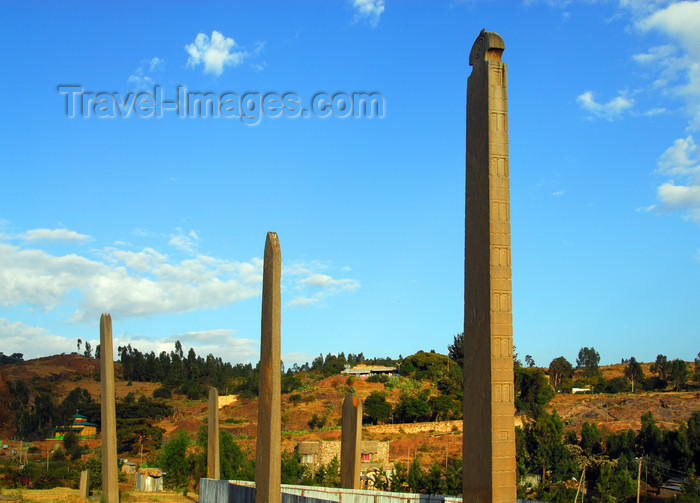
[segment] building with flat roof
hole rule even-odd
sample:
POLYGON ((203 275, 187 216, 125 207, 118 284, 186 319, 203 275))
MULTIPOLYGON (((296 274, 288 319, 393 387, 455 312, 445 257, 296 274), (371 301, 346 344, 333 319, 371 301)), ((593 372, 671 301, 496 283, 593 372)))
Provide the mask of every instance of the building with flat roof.
POLYGON ((350 375, 364 379, 372 375, 382 374, 390 376, 394 374, 397 369, 396 367, 382 366, 358 365, 354 367, 345 366, 347 367, 340 373, 346 375, 350 375))

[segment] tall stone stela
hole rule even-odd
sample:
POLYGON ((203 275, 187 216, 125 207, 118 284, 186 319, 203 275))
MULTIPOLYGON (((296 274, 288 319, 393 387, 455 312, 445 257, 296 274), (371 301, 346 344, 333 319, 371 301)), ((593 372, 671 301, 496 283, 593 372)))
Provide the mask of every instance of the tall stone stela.
POLYGON ((471 50, 468 62, 473 68, 468 80, 467 93, 465 256, 464 390, 463 481, 463 500, 468 503, 516 502, 516 486, 512 308, 508 130, 506 65, 500 60, 505 45, 500 35, 482 30, 471 50))
POLYGON ((114 503, 119 502, 117 457, 116 432, 115 388, 112 331, 112 322, 110 313, 103 313, 100 319, 100 371, 101 393, 101 447, 102 469, 102 490, 104 501, 108 503, 114 503))
POLYGON ((219 439, 219 424, 218 401, 218 390, 212 386, 209 390, 208 417, 208 434, 207 438, 208 442, 207 461, 207 477, 213 479, 220 479, 220 462, 219 439))
POLYGON ((281 358, 280 352, 281 330, 281 305, 280 290, 281 268, 281 253, 277 234, 268 231, 264 254, 262 302, 260 374, 258 409, 258 427, 256 449, 256 503, 279 503, 281 498, 281 358))
POLYGON ((362 435, 362 403, 357 395, 350 393, 345 398, 343 403, 342 412, 341 449, 341 465, 340 470, 341 488, 350 489, 360 489, 360 463, 362 435))

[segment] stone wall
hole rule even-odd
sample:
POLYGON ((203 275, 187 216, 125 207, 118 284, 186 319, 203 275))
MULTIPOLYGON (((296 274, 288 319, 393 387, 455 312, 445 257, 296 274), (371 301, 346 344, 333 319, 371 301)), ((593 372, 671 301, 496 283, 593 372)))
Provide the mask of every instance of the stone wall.
POLYGON ((405 434, 426 433, 447 433, 455 431, 462 431, 462 420, 455 421, 430 422, 416 423, 408 423, 364 426, 363 430, 371 433, 378 434, 383 433, 392 434, 407 433, 405 434))

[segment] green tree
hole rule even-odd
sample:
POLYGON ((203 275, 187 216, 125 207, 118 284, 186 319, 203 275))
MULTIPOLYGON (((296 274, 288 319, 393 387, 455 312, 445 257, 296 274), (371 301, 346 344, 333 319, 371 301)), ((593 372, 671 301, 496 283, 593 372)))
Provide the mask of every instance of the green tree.
POLYGON ((577 359, 576 358, 577 369, 582 370, 585 377, 595 377, 599 375, 599 370, 600 354, 592 347, 584 347, 580 349, 577 359))
POLYGON ((694 360, 694 374, 693 379, 696 383, 700 384, 700 351, 697 356, 694 360))
POLYGON ((425 483, 424 476, 421 466, 419 456, 416 456, 411 463, 408 471, 407 480, 409 487, 410 492, 419 493, 425 487, 425 483))
POLYGON ((688 381, 689 373, 686 363, 680 359, 675 359, 671 362, 670 377, 670 381, 674 387, 675 391, 679 391, 681 387, 685 385, 688 381))
POLYGON ((525 446, 529 455, 529 469, 537 469, 542 475, 542 482, 546 479, 547 469, 551 470, 552 476, 555 481, 571 475, 572 469, 571 456, 562 443, 564 427, 560 417, 555 410, 551 415, 541 411, 535 419, 526 423, 525 430, 525 446))
POLYGON ((430 416, 430 409, 426 396, 422 394, 415 394, 406 392, 402 392, 394 410, 394 415, 400 422, 415 422, 428 420, 430 416))
POLYGON ((624 374, 627 379, 630 383, 632 388, 632 393, 634 393, 636 383, 643 381, 644 377, 644 373, 640 363, 634 358, 636 357, 631 357, 627 365, 624 370, 624 374))
POLYGON ((449 395, 440 394, 430 397, 429 401, 429 405, 432 411, 433 420, 438 421, 441 419, 448 419, 452 414, 456 412, 458 408, 456 403, 449 395))
POLYGON ((697 503, 700 499, 700 477, 693 475, 686 477, 686 478, 683 484, 682 493, 675 498, 675 503, 697 503))
POLYGON ((389 481, 386 472, 383 467, 379 467, 374 474, 373 478, 374 484, 374 488, 379 491, 385 491, 389 490, 389 481))
POLYGON ((629 429, 627 430, 609 434, 605 439, 605 446, 607 455, 612 459, 616 459, 622 456, 634 457, 636 453, 635 448, 635 444, 637 435, 633 430, 629 429))
POLYGON ((579 443, 581 447, 588 455, 595 454, 600 454, 602 451, 601 434, 597 427, 594 423, 584 422, 581 428, 581 439, 579 443))
POLYGON ((550 386, 549 381, 544 373, 541 369, 519 367, 514 369, 515 383, 515 405, 517 409, 525 412, 532 416, 537 416, 540 411, 555 395, 554 389, 550 386))
POLYGON ((637 437, 637 444, 644 456, 658 454, 661 450, 663 442, 663 435, 656 422, 651 412, 647 412, 641 416, 641 427, 637 437))
POLYGON ((561 389, 561 385, 565 378, 571 379, 573 376, 573 368, 570 362, 564 357, 560 356, 551 361, 549 367, 548 372, 552 386, 557 390, 561 389))
POLYGON ((394 471, 391 476, 391 492, 408 492, 408 475, 406 467, 404 463, 400 461, 394 462, 394 471))
POLYGON ((337 454, 328 464, 325 468, 325 471, 323 481, 323 485, 326 487, 340 487, 340 464, 337 454))
POLYGON ((688 421, 688 428, 687 432, 688 440, 688 444, 693 456, 693 462, 696 474, 700 471, 700 411, 694 411, 691 415, 688 421))
POLYGON ((455 362, 461 367, 463 366, 464 350, 464 333, 461 333, 454 336, 453 344, 448 345, 448 354, 449 358, 455 362))
POLYGON ((283 451, 281 455, 281 482, 284 484, 300 484, 306 472, 301 462, 301 456, 298 451, 286 452, 288 451, 283 451))
POLYGON ((657 374, 662 381, 668 381, 670 376, 670 363, 665 355, 661 354, 658 354, 654 363, 651 364, 650 369, 651 372, 657 374))
POLYGON ((363 411, 371 424, 385 423, 389 420, 392 410, 391 404, 386 401, 386 393, 379 391, 373 391, 365 400, 363 406, 363 411))
POLYGON ((674 469, 686 472, 692 464, 693 454, 690 449, 688 435, 688 428, 686 423, 682 422, 677 430, 665 430, 663 433, 663 443, 664 441, 663 452, 664 456, 671 464, 674 469))
POLYGON ((624 468, 614 468, 612 463, 608 462, 603 465, 595 487, 598 494, 593 501, 604 503, 614 503, 622 499, 633 496, 636 491, 636 485, 630 472, 624 468))
POLYGON ((441 465, 436 462, 434 462, 431 466, 428 472, 424 475, 423 480, 424 480, 423 485, 428 494, 445 494, 447 489, 446 480, 441 465))
POLYGON ((62 442, 63 446, 66 451, 70 452, 72 448, 78 444, 78 437, 74 430, 70 430, 65 434, 62 442))
POLYGON ((192 440, 186 432, 181 430, 177 435, 163 445, 157 459, 158 464, 168 475, 165 480, 170 487, 177 488, 182 488, 188 485, 190 472, 193 472, 194 464, 192 457, 188 455, 187 451, 192 442, 192 440))

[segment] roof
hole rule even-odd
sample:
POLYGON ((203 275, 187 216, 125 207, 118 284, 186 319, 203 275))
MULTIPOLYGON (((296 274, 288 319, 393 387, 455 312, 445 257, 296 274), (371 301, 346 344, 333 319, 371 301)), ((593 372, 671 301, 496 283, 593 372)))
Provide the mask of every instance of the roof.
POLYGON ((370 374, 374 372, 392 372, 396 370, 396 367, 380 366, 369 366, 360 365, 341 371, 341 373, 348 374, 370 374))

